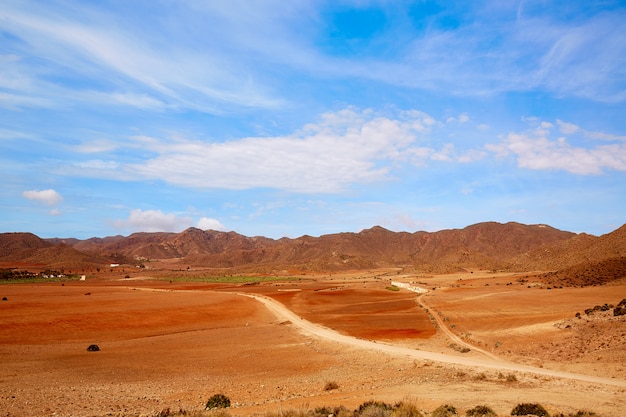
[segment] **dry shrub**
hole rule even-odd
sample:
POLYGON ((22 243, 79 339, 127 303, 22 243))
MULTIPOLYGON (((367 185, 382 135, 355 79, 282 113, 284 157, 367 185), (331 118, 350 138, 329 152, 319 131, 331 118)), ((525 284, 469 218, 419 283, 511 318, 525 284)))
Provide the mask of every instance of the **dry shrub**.
POLYGON ((480 405, 466 411, 466 417, 497 417, 497 414, 489 407, 484 405, 480 405))
POLYGON ((416 405, 408 402, 400 402, 394 406, 393 417, 424 417, 423 413, 418 409, 416 405))
POLYGON ((326 391, 334 390, 339 388, 339 386, 337 383, 333 381, 330 381, 325 384, 324 389, 326 391))
POLYGON ((343 406, 337 407, 319 407, 315 409, 311 415, 313 417, 327 417, 331 415, 335 417, 352 417, 353 412, 349 410, 343 406))
POLYGON ((549 414, 545 408, 539 404, 533 403, 522 403, 515 406, 511 412, 511 416, 525 416, 530 415, 540 417, 549 417, 549 414))
POLYGON ((223 394, 216 394, 209 398, 204 409, 208 410, 224 408, 229 408, 231 403, 229 398, 223 394))
POLYGON ((383 402, 377 401, 367 401, 359 406, 358 410, 355 413, 355 417, 393 417, 393 407, 383 402))
POLYGON ((459 416, 455 407, 451 405, 445 404, 446 405, 442 405, 437 408, 431 413, 431 417, 452 417, 459 416))

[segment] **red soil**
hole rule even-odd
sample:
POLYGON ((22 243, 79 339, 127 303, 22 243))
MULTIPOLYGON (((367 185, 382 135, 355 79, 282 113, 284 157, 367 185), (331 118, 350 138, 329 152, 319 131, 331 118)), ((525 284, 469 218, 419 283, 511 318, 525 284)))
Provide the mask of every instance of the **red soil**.
MULTIPOLYGON (((553 411, 572 411, 587 407, 606 417, 617 417, 626 405, 623 389, 520 374, 516 383, 506 383, 494 372, 412 360, 355 348, 301 334, 293 325, 276 317, 255 300, 228 292, 260 293, 275 298, 306 319, 357 337, 391 341, 455 355, 446 338, 434 330, 427 315, 417 307, 415 292, 385 290, 387 283, 374 279, 337 279, 245 286, 169 283, 165 281, 102 280, 36 285, 0 285, 0 328, 0 411, 7 416, 55 415, 60 416, 151 416, 166 408, 201 409, 210 396, 221 391, 232 399, 231 415, 262 415, 265 411, 326 405, 354 407, 372 398, 392 402, 409 398, 428 411, 443 403, 454 403, 461 411, 486 402, 504 416, 520 401, 541 402, 553 411), (324 391, 324 386, 331 380, 340 385, 338 390, 324 391), (87 352, 89 344, 98 344, 100 352, 87 352)), ((437 290, 426 299, 465 331, 474 331, 477 343, 491 344, 493 338, 500 336, 509 349, 506 331, 513 332, 511 325, 567 318, 571 312, 564 306, 545 309, 533 297, 555 293, 536 289, 519 292, 528 297, 510 298, 504 290, 489 296, 494 287, 468 283, 469 292, 437 290), (519 318, 524 310, 528 321, 519 318), (495 316, 489 309, 503 312, 495 316)), ((579 300, 575 307, 593 307, 593 301, 610 295, 599 291, 593 297, 579 300)), ((429 278, 429 286, 447 285, 449 278, 429 278)), ((534 332, 524 336, 533 341, 534 332)))

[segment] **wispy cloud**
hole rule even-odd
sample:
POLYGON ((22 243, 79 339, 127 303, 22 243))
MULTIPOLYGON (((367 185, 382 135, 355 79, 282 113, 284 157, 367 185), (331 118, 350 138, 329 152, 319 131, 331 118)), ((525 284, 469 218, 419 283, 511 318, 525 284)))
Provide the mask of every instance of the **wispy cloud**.
POLYGON ((568 135, 576 134, 577 133, 581 134, 585 137, 592 139, 608 141, 626 141, 626 135, 617 135, 604 132, 596 131, 591 131, 584 129, 577 125, 572 123, 561 121, 563 120, 557 120, 556 122, 560 129, 561 133, 568 135))
MULTIPOLYGON (((30 55, 47 60, 48 66, 58 72, 69 72, 77 80, 82 80, 83 87, 77 90, 87 91, 97 86, 102 93, 92 96, 99 100, 104 98, 103 94, 109 94, 110 98, 122 103, 143 108, 159 109, 167 104, 207 112, 217 111, 216 103, 230 103, 242 106, 275 107, 281 104, 281 100, 265 94, 266 85, 246 80, 247 74, 240 65, 229 61, 224 52, 214 45, 190 45, 181 49, 181 36, 168 23, 158 19, 166 19, 166 15, 161 15, 139 27, 115 16, 106 11, 84 5, 61 9, 52 5, 38 4, 22 5, 14 4, 3 11, 3 19, 7 28, 24 41, 19 47, 30 55), (150 28, 153 24, 165 33, 150 28)), ((176 9, 188 18, 191 12, 183 7, 176 9)), ((27 73, 32 78, 40 78, 32 69, 27 73)), ((86 99, 85 92, 73 97, 86 99)), ((64 88, 74 89, 78 88, 65 84, 64 88)), ((206 38, 205 34, 196 33, 201 38, 206 38)))

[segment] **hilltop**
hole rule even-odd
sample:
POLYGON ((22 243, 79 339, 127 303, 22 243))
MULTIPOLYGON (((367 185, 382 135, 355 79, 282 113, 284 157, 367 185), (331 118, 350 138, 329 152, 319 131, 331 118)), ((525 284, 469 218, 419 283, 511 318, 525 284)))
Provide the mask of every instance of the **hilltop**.
POLYGON ((342 233, 323 235, 319 237, 306 236, 276 239, 258 236, 248 237, 237 233, 191 228, 179 233, 135 233, 128 236, 115 236, 82 240, 73 238, 42 239, 30 233, 0 233, 0 261, 3 265, 20 264, 36 264, 42 266, 90 269, 100 268, 113 263, 150 267, 154 261, 166 261, 171 269, 212 268, 225 271, 269 273, 285 270, 318 271, 338 271, 393 267, 408 272, 447 273, 470 269, 524 271, 564 271, 559 275, 550 276, 551 280, 568 281, 570 286, 598 280, 584 276, 597 272, 603 274, 602 283, 623 274, 622 257, 626 257, 626 225, 608 234, 599 237, 559 230, 547 225, 526 225, 512 222, 508 223, 483 222, 460 229, 452 229, 433 232, 395 232, 376 226, 357 233, 342 233), (573 267, 576 271, 577 280, 571 281, 573 267))

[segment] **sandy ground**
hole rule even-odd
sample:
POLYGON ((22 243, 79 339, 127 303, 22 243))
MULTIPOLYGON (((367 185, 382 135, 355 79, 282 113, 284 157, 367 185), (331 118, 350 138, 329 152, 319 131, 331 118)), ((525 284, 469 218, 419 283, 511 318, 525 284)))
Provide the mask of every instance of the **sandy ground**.
POLYGON ((426 411, 448 402, 462 411, 483 403, 505 416, 519 402, 540 402, 552 412, 570 412, 587 408, 605 417, 621 417, 626 406, 625 387, 494 367, 453 364, 411 356, 401 351, 382 352, 378 348, 319 336, 296 325, 297 317, 361 340, 377 340, 379 344, 422 350, 463 359, 488 360, 475 350, 463 354, 450 347, 448 336, 434 325, 432 313, 463 340, 514 363, 611 378, 623 384, 624 323, 607 317, 585 318, 570 322, 576 312, 603 302, 616 302, 626 286, 552 290, 505 285, 515 277, 471 274, 451 276, 393 277, 425 284, 432 290, 422 298, 430 308, 428 314, 417 304, 417 294, 406 291, 389 291, 385 279, 359 276, 309 277, 302 281, 248 286, 178 283, 144 280, 92 280, 59 284, 0 285, 0 334, 0 416, 151 416, 166 408, 200 410, 212 394, 225 393, 232 401, 231 415, 263 415, 266 411, 327 405, 354 407, 370 399, 392 402, 409 399, 426 411), (605 344, 574 351, 572 338, 591 325, 607 334, 605 344), (285 305, 296 316, 286 319, 257 300, 233 292, 269 297, 285 305), (340 388, 327 391, 323 387, 332 380, 340 388), (87 352, 89 344, 98 344, 100 352, 87 352))

